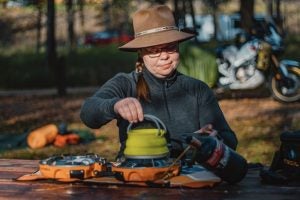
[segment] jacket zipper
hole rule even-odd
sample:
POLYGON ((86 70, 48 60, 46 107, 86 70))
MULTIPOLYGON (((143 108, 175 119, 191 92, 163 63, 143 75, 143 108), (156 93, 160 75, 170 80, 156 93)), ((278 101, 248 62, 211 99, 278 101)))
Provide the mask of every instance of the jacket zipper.
POLYGON ((168 84, 167 81, 164 81, 163 94, 165 105, 167 112, 169 120, 170 118, 170 113, 168 105, 167 97, 166 92, 166 88, 168 84))

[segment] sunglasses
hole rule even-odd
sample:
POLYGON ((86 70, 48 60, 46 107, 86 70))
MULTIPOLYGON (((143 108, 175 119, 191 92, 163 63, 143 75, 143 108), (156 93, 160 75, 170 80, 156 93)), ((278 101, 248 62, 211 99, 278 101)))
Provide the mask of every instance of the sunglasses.
POLYGON ((162 52, 167 52, 165 53, 171 54, 177 52, 178 52, 178 43, 174 43, 161 47, 153 47, 143 48, 142 51, 151 58, 156 58, 160 56, 162 52))

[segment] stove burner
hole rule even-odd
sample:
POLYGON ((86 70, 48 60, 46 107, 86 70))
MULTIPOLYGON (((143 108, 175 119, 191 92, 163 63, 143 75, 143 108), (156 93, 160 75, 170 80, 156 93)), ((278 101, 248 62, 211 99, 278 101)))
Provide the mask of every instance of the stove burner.
POLYGON ((51 157, 40 161, 40 164, 46 165, 57 166, 81 166, 79 165, 87 166, 95 163, 96 162, 101 164, 105 164, 106 163, 106 159, 96 154, 89 154, 85 155, 67 155, 53 156, 51 157))
POLYGON ((170 177, 175 176, 179 174, 181 165, 180 161, 174 163, 172 162, 176 161, 168 157, 163 158, 141 159, 128 158, 123 162, 118 165, 112 165, 112 171, 117 179, 121 181, 143 181, 141 182, 154 181, 159 179, 163 179, 167 176, 170 177))
POLYGON ((166 167, 172 164, 172 160, 168 158, 162 158, 144 159, 135 159, 127 158, 124 162, 123 161, 119 167, 128 168, 133 168, 150 167, 166 167))

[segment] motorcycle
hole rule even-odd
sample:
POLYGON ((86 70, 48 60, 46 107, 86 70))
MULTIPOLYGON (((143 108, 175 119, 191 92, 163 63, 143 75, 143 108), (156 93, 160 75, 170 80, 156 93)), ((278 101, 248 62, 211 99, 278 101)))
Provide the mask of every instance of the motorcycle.
POLYGON ((300 62, 285 59, 280 61, 278 59, 278 54, 283 51, 282 39, 276 30, 275 26, 268 24, 268 29, 263 37, 259 37, 253 36, 244 42, 240 42, 240 46, 236 45, 231 45, 217 49, 217 58, 216 60, 219 74, 218 87, 231 90, 245 90, 254 89, 266 83, 268 86, 274 98, 282 102, 294 102, 300 100, 300 62))

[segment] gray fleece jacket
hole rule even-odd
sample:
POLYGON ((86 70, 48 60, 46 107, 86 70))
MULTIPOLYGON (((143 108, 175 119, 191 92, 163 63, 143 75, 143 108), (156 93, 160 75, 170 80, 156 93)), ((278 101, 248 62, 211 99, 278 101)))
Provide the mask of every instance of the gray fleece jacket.
MULTIPOLYGON (((140 101, 143 108, 144 114, 150 114, 154 115, 163 121, 167 128, 169 137, 176 139, 180 139, 181 134, 186 133, 191 133, 210 123, 218 132, 224 143, 233 149, 237 147, 237 140, 235 135, 227 123, 215 97, 211 89, 202 81, 184 75, 176 71, 173 76, 167 79, 159 79, 155 77, 147 70, 143 70, 143 75, 150 89, 151 102, 140 101)), ((121 152, 123 151, 127 136, 126 131, 129 122, 124 120, 115 113, 113 108, 115 103, 119 100, 126 97, 136 97, 136 91, 137 75, 134 71, 130 73, 119 73, 108 81, 92 96, 86 99, 82 106, 80 116, 83 122, 90 128, 98 128, 113 119, 117 119, 117 124, 119 128, 119 135, 121 146, 121 152)))

